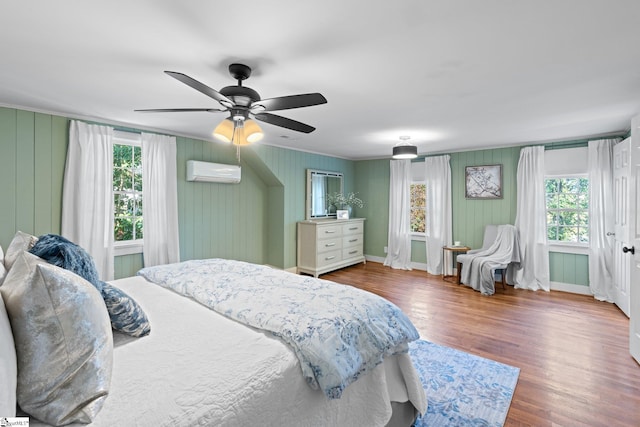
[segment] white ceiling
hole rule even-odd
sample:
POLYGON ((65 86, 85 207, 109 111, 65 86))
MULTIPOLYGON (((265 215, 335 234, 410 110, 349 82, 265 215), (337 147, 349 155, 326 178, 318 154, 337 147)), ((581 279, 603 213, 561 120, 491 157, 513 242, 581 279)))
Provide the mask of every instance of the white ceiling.
POLYGON ((640 0, 322 0, 229 1, 193 0, 86 1, 15 0, 2 2, 0 17, 0 101, 2 105, 211 140, 211 132, 224 113, 139 113, 132 110, 145 108, 220 107, 217 102, 164 74, 163 70, 180 71, 216 89, 235 84, 226 67, 233 62, 243 62, 255 69, 245 84, 265 98, 320 91, 329 101, 323 105, 275 113, 316 126, 314 133, 304 134, 260 123, 266 135, 262 143, 352 159, 389 157, 400 135, 409 135, 421 154, 518 145, 528 143, 579 139, 624 132, 630 128, 630 118, 640 111, 640 0))

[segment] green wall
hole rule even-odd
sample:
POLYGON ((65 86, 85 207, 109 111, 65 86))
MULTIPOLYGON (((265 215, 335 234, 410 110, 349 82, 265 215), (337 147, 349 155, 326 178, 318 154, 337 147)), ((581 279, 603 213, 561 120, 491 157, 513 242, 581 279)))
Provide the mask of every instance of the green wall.
POLYGON ((387 246, 388 238, 389 208, 389 182, 390 168, 388 159, 378 160, 357 161, 355 167, 355 184, 354 191, 358 192, 361 199, 365 202, 365 206, 355 212, 356 216, 366 218, 364 236, 364 253, 371 256, 384 257, 384 246, 387 246))
POLYGON ((0 244, 5 249, 18 229, 35 235, 60 232, 61 220, 62 185, 68 136, 68 119, 60 117, 0 107, 0 244))
POLYGON ((226 145, 179 137, 177 141, 178 205, 181 260, 215 257, 237 259, 257 263, 264 263, 267 246, 265 235, 268 208, 267 187, 260 177, 249 167, 241 163, 242 175, 240 184, 229 184, 186 181, 186 161, 195 160, 236 165, 235 148, 226 145))
POLYGON ((451 154, 453 227, 453 240, 458 240, 469 247, 476 248, 481 247, 482 243, 485 224, 514 224, 516 215, 516 176, 520 147, 511 148, 463 152, 451 154), (487 200, 465 199, 465 166, 491 165, 501 164, 503 176, 503 199, 487 200))
MULTIPOLYGON (((313 169, 340 172, 344 173, 344 192, 354 191, 355 167, 353 161, 272 146, 256 144, 250 148, 255 154, 282 184, 284 204, 284 209, 281 213, 281 226, 283 241, 282 248, 277 247, 272 249, 282 252, 284 262, 281 266, 285 268, 292 268, 296 266, 296 226, 297 222, 305 219, 306 191, 306 169, 313 169)), ((361 216, 359 211, 354 214, 361 216)))
POLYGON ((588 255, 560 253, 556 252, 550 252, 549 257, 550 278, 552 282, 566 283, 580 285, 587 287, 589 286, 588 269, 588 255))

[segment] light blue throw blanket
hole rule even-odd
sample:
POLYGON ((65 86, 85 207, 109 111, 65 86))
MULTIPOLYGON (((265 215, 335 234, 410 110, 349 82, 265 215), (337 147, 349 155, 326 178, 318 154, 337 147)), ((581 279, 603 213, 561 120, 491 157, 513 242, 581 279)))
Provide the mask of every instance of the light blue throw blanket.
POLYGON ((340 398, 344 389, 361 375, 382 362, 384 356, 408 351, 408 342, 418 339, 419 335, 414 326, 402 311, 392 303, 376 295, 356 288, 306 276, 302 276, 263 266, 243 262, 219 259, 209 259, 145 268, 137 273, 152 282, 195 300, 221 314, 255 328, 271 332, 292 347, 300 362, 304 377, 312 388, 321 389, 328 398, 340 398))

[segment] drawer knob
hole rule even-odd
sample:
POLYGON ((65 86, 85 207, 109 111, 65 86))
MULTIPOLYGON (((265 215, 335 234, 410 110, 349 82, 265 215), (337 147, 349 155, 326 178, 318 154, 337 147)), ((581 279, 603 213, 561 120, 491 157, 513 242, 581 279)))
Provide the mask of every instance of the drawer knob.
POLYGON ((335 242, 333 243, 329 243, 325 244, 325 247, 330 247, 335 246, 336 243, 335 242))
POLYGON ((352 239, 348 241, 351 243, 356 242, 359 240, 357 239, 352 239))
POLYGON ((332 234, 336 232, 333 230, 325 230, 326 235, 327 234, 332 234))
POLYGON ((350 230, 358 230, 358 227, 352 227, 350 228, 348 229, 350 230))
POLYGON ((354 251, 350 251, 349 254, 355 254, 359 251, 355 250, 354 251))
POLYGON ((325 257, 325 260, 331 260, 335 258, 335 256, 328 256, 330 257, 325 257))

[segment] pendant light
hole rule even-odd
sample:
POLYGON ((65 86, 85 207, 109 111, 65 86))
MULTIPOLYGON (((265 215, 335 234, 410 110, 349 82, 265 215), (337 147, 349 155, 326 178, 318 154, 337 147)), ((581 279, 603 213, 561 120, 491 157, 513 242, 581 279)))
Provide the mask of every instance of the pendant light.
POLYGON ((393 152, 392 159, 413 159, 417 157, 417 146, 409 144, 407 141, 410 139, 410 136, 400 136, 400 143, 393 147, 393 152))

